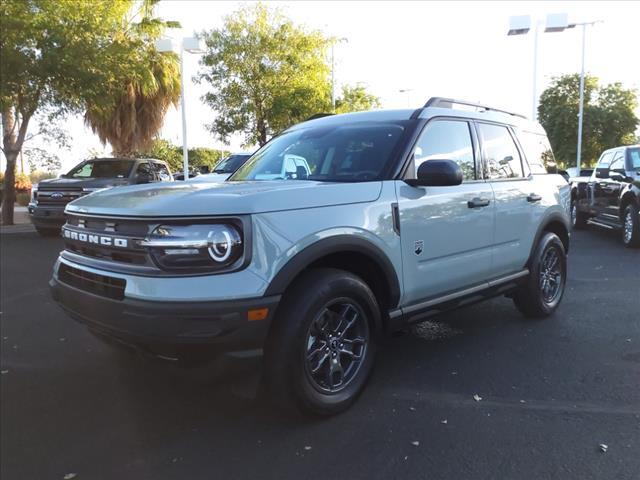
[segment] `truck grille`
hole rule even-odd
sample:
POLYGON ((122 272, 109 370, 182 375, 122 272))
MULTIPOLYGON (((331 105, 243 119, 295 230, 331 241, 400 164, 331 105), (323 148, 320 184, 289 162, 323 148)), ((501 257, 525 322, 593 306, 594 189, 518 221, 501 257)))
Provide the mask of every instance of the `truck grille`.
POLYGON ((37 204, 43 206, 56 206, 63 207, 68 203, 86 194, 81 188, 66 187, 63 189, 53 189, 49 187, 38 189, 36 196, 37 204))
POLYGON ((75 214, 67 214, 67 222, 63 228, 62 236, 65 242, 65 250, 88 257, 123 264, 142 266, 154 266, 145 248, 140 246, 139 242, 145 238, 150 227, 147 222, 136 220, 125 220, 83 216, 75 214), (107 244, 101 240, 107 238, 107 244))
POLYGON ((67 264, 61 263, 58 272, 58 277, 60 281, 68 285, 93 294, 112 299, 119 300, 124 299, 124 293, 126 284, 126 280, 93 273, 68 266, 67 264))

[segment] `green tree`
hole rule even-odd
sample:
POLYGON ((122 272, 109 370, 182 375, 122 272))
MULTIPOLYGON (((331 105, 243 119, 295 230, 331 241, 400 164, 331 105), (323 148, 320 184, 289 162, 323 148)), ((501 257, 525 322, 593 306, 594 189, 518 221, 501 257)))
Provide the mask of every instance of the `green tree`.
MULTIPOLYGON (((2 223, 13 224, 14 179, 16 159, 28 137, 29 126, 41 112, 48 112, 55 117, 86 112, 93 118, 108 122, 123 140, 130 143, 130 125, 135 124, 133 139, 147 139, 157 125, 162 108, 151 108, 140 113, 140 108, 154 102, 162 106, 175 100, 166 91, 175 92, 177 59, 165 55, 161 56, 152 47, 152 42, 168 24, 152 17, 153 0, 1 0, 0 6, 0 109, 2 116, 3 141, 2 146, 7 162, 4 184, 5 200, 2 206, 2 223)), ((103 141, 116 139, 96 129, 103 141)))
POLYGON ((336 113, 342 113, 372 110, 370 109, 380 108, 381 104, 379 98, 372 94, 368 93, 363 85, 358 84, 354 86, 343 86, 342 91, 342 95, 336 101, 336 113))
POLYGON ((226 143, 232 133, 243 132, 247 144, 264 144, 271 135, 318 112, 326 111, 330 96, 326 55, 330 40, 317 31, 308 31, 296 25, 277 10, 271 10, 261 3, 245 7, 225 18, 223 28, 203 33, 208 50, 201 62, 203 68, 199 76, 200 81, 209 83, 213 89, 204 96, 204 101, 217 112, 217 117, 209 127, 213 134, 226 143))
POLYGON ((126 59, 125 75, 118 84, 114 85, 104 93, 105 102, 88 104, 85 115, 85 122, 98 136, 103 144, 110 143, 116 156, 128 156, 138 149, 148 147, 163 125, 165 115, 170 106, 176 106, 180 97, 180 72, 178 56, 173 52, 161 53, 156 50, 154 44, 166 28, 179 26, 176 22, 166 22, 153 16, 153 9, 159 0, 142 0, 140 8, 131 12, 126 22, 126 28, 117 33, 118 41, 129 53, 126 59))
MULTIPOLYGON (((594 163, 603 150, 620 145, 633 143, 634 133, 639 121, 634 112, 638 104, 637 95, 634 90, 625 89, 618 83, 599 87, 597 77, 586 75, 585 80, 582 154, 582 163, 586 166, 594 163)), ((539 121, 546 130, 557 160, 565 168, 575 163, 577 146, 577 123, 579 107, 579 74, 573 74, 554 78, 551 85, 542 93, 538 109, 539 121)))
POLYGON ((59 112, 80 111, 87 100, 99 102, 101 86, 110 84, 115 81, 113 73, 118 71, 119 45, 112 41, 112 32, 119 30, 132 1, 48 0, 3 0, 0 4, 0 106, 3 134, 2 149, 7 161, 4 183, 4 199, 2 207, 2 223, 13 224, 13 201, 15 197, 14 185, 16 160, 27 137, 30 122, 38 110, 51 109, 59 112))
MULTIPOLYGON (((147 149, 141 150, 134 153, 133 156, 140 158, 153 158, 167 161, 173 173, 183 171, 183 151, 181 146, 174 145, 170 141, 163 139, 155 139, 147 149)), ((219 161, 231 152, 203 147, 196 147, 188 150, 189 165, 197 169, 203 167, 209 167, 211 170, 219 161)))

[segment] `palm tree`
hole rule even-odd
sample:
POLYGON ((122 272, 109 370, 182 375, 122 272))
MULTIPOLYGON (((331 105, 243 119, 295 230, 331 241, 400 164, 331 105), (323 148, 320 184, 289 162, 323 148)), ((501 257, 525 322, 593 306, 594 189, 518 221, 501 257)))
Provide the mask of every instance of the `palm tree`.
POLYGON ((85 122, 98 136, 102 143, 111 143, 115 156, 128 156, 149 146, 162 127, 165 115, 170 106, 177 105, 180 97, 180 74, 178 55, 157 52, 153 44, 166 27, 176 27, 176 22, 165 22, 153 16, 153 7, 158 0, 144 0, 140 7, 120 33, 118 41, 128 46, 133 54, 131 71, 127 78, 115 83, 110 96, 104 102, 88 104, 85 114, 85 122), (134 21, 137 16, 141 18, 138 22, 134 21))

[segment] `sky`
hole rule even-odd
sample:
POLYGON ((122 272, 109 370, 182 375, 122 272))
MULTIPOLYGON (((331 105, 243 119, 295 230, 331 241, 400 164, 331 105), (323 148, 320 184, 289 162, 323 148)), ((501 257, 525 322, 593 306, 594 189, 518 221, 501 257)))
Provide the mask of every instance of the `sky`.
MULTIPOLYGON (((621 82, 624 87, 640 89, 639 34, 640 2, 468 2, 308 1, 290 2, 265 2, 280 9, 295 22, 347 40, 335 47, 337 91, 344 84, 361 83, 381 99, 383 108, 420 107, 431 96, 453 97, 482 103, 529 115, 532 110, 532 72, 534 35, 507 36, 509 17, 513 15, 529 15, 542 21, 548 13, 568 13, 570 22, 603 21, 587 28, 585 66, 586 72, 599 77, 602 83, 621 82)), ((168 35, 176 39, 222 26, 224 17, 248 2, 193 0, 161 0, 155 11, 164 20, 178 20, 183 28, 170 30, 168 35)), ((538 48, 538 94, 544 90, 552 76, 580 72, 582 31, 579 27, 559 33, 540 33, 538 48)), ((188 147, 222 147, 205 128, 217 115, 200 100, 208 86, 195 84, 192 80, 200 68, 198 55, 186 54, 185 64, 188 147)), ((109 152, 83 124, 80 118, 70 120, 69 127, 73 140, 72 152, 65 154, 63 170, 69 168, 92 152, 109 152)), ((180 108, 169 110, 160 137, 182 144, 180 108)), ((233 138, 231 150, 241 150, 241 138, 233 138)))

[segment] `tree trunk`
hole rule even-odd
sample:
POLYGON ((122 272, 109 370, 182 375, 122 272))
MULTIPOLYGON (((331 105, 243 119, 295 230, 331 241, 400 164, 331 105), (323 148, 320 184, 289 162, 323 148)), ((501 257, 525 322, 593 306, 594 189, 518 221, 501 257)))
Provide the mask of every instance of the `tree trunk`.
POLYGON ((27 113, 22 115, 21 121, 16 136, 16 118, 14 111, 11 107, 7 107, 2 111, 3 137, 3 147, 6 160, 7 161, 4 180, 2 205, 1 214, 1 223, 4 225, 12 225, 14 220, 15 186, 15 178, 16 160, 22 148, 30 119, 33 111, 27 113))
POLYGON ((9 151, 5 149, 6 167, 4 179, 2 202, 2 225, 12 225, 14 220, 15 187, 15 171, 17 155, 17 152, 9 151))
POLYGON ((267 138, 266 123, 264 119, 259 117, 258 117, 256 122, 256 126, 258 133, 258 142, 260 147, 267 143, 267 138))

